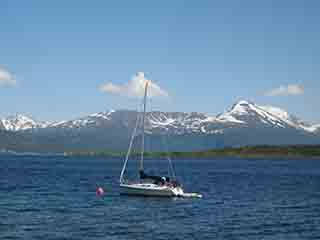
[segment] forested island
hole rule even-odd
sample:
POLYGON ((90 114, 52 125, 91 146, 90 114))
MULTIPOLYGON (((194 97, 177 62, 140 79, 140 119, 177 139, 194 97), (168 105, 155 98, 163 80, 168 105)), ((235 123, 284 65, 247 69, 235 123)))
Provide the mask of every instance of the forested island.
MULTIPOLYGON (((203 151, 181 152, 145 152, 145 158, 165 158, 169 156, 172 158, 212 158, 227 157, 250 158, 320 158, 320 145, 296 145, 294 146, 250 146, 235 148, 231 148, 215 149, 203 151)), ((65 152, 64 155, 67 156, 84 156, 107 157, 125 157, 126 152, 98 151, 75 151, 73 152, 65 152)), ((137 158, 140 156, 140 152, 132 152, 131 157, 137 158)))

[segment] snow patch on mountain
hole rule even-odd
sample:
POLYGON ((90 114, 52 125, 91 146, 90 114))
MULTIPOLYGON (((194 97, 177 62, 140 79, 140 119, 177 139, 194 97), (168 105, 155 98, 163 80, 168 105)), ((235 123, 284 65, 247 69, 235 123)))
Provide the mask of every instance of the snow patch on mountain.
POLYGON ((205 132, 203 127, 202 129, 202 123, 209 117, 206 115, 201 113, 197 113, 193 112, 194 113, 163 112, 155 111, 153 112, 148 112, 146 115, 146 129, 150 130, 154 130, 158 132, 158 130, 162 130, 169 131, 172 133, 177 134, 189 133, 198 132, 205 132))
POLYGON ((233 116, 231 114, 225 113, 227 114, 223 114, 217 117, 216 120, 222 122, 226 123, 229 122, 234 123, 238 123, 242 124, 246 122, 237 119, 233 116))
POLYGON ((80 118, 68 121, 63 121, 54 123, 48 126, 48 127, 55 128, 71 128, 69 129, 76 128, 82 128, 92 126, 97 126, 102 122, 111 120, 111 115, 116 111, 114 110, 110 110, 110 111, 91 114, 87 116, 80 118))
POLYGON ((308 132, 315 132, 317 128, 316 125, 312 125, 303 121, 292 115, 291 115, 287 112, 286 111, 276 107, 270 106, 260 106, 260 108, 261 108, 275 116, 283 121, 289 125, 293 127, 298 129, 302 129, 308 132))
POLYGON ((115 112, 115 110, 111 110, 108 112, 104 112, 96 113, 89 115, 89 117, 98 118, 104 118, 102 119, 110 120, 110 115, 115 112))

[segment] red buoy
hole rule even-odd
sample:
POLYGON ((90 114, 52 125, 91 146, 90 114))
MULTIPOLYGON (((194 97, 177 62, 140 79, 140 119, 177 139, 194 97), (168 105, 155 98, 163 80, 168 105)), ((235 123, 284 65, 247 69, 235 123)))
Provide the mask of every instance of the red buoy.
POLYGON ((104 193, 104 191, 102 187, 98 187, 96 190, 96 194, 99 196, 102 196, 104 193))

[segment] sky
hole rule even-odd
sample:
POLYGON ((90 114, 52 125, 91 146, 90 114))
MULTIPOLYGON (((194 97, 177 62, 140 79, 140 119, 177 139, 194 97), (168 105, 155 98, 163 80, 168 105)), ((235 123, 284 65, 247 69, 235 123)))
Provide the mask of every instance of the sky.
POLYGON ((319 102, 320 74, 320 2, 287 0, 279 1, 209 1, 121 1, 80 1, 76 0, 34 1, 2 0, 0 6, 0 117, 22 112, 39 120, 60 120, 76 118, 87 114, 114 109, 135 109, 140 100, 131 88, 137 87, 136 72, 144 72, 144 77, 152 81, 153 86, 163 93, 153 97, 151 110, 201 112, 214 115, 225 111, 240 99, 249 100, 261 105, 271 105, 280 107, 301 118, 313 122, 320 122, 319 102))

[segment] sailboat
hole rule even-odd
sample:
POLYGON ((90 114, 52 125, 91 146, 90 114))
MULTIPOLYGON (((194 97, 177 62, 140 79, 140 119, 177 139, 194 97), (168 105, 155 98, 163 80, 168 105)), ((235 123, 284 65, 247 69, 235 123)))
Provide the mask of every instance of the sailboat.
MULTIPOLYGON (((138 114, 135 127, 132 134, 130 143, 123 166, 120 177, 120 194, 131 195, 143 196, 166 197, 177 197, 190 196, 192 195, 184 193, 182 186, 176 181, 169 178, 171 177, 150 175, 145 172, 144 167, 144 155, 145 133, 145 127, 146 105, 148 92, 149 80, 145 80, 144 93, 143 105, 142 120, 142 137, 140 162, 139 175, 139 179, 136 181, 129 181, 124 179, 124 175, 129 157, 131 150, 133 142, 139 123, 139 114, 138 114)), ((168 161, 171 165, 171 160, 168 161)), ((173 172, 172 165, 170 166, 173 172)))

